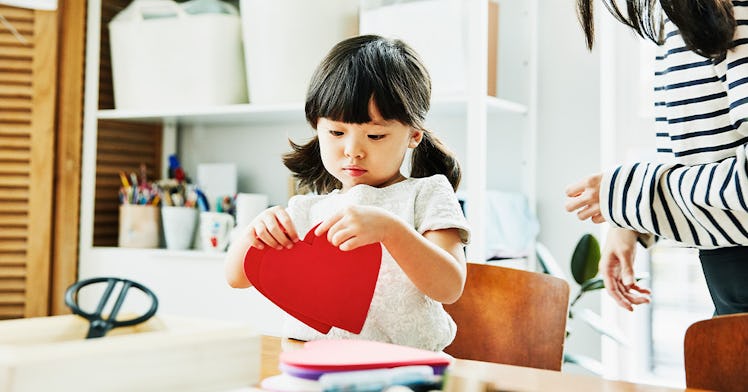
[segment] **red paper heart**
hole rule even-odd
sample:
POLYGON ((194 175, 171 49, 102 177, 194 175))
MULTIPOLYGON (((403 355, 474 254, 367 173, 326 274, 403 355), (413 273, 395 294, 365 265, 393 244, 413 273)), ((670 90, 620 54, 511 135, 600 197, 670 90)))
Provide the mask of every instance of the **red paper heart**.
POLYGON ((360 333, 367 316, 377 281, 381 260, 381 245, 377 243, 360 247, 350 251, 342 251, 328 242, 325 234, 319 237, 315 236, 313 227, 307 234, 305 239, 297 243, 290 249, 277 250, 268 247, 264 249, 250 248, 245 255, 244 264, 245 274, 257 290, 287 313, 322 333, 327 333, 331 325, 354 333, 360 333))
MULTIPOLYGON (((245 269, 245 274, 253 285, 259 292, 264 294, 261 284, 259 274, 261 262, 264 258, 252 256, 251 262, 250 259, 249 249, 245 257, 244 267, 245 269)), ((325 324, 287 307, 284 307, 276 303, 280 307, 293 317, 318 331, 324 334, 328 333, 331 328, 330 324, 325 324)))
POLYGON ((281 352, 280 361, 283 364, 305 369, 311 369, 321 371, 347 371, 415 365, 426 365, 434 367, 448 366, 451 360, 447 354, 387 343, 362 340, 349 339, 345 340, 320 340, 307 342, 302 349, 281 352))

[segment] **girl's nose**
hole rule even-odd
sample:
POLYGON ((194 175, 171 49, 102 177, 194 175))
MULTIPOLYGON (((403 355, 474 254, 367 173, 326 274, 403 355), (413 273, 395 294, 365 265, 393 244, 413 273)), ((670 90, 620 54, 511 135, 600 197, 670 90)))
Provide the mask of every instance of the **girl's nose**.
POLYGON ((344 152, 345 156, 349 158, 359 158, 357 159, 363 158, 364 154, 363 147, 362 143, 355 138, 352 137, 347 140, 345 145, 344 152))

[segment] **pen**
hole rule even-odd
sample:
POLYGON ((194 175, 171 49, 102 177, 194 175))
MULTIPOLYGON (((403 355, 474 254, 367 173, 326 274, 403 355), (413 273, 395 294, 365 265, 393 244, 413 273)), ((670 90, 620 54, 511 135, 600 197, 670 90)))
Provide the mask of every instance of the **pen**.
POLYGON ((210 206, 206 196, 205 195, 200 189, 196 188, 195 190, 197 198, 197 205, 200 211, 210 211, 210 206))
POLYGON ((120 170, 119 175, 120 179, 123 186, 124 187, 126 188, 131 186, 124 172, 120 170))

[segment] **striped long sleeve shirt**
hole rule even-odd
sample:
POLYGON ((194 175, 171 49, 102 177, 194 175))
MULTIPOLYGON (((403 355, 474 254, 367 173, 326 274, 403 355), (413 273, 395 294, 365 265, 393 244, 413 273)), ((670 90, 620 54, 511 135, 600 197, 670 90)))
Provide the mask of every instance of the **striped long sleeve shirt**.
POLYGON ((646 245, 652 244, 656 236, 703 249, 742 245, 748 245, 748 174, 747 170, 748 126, 748 1, 732 1, 737 25, 733 47, 721 61, 705 58, 687 49, 675 25, 667 21, 665 27, 666 40, 658 49, 655 71, 655 97, 656 133, 659 153, 667 155, 669 163, 637 163, 621 166, 604 175, 600 190, 600 204, 603 216, 613 225, 628 228, 644 234, 641 238, 646 245))

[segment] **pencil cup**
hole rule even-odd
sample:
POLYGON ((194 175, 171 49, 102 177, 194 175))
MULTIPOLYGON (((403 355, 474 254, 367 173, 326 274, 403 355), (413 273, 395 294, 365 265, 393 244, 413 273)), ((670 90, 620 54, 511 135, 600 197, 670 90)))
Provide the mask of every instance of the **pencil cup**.
POLYGON ((200 236, 202 249, 206 251, 215 251, 220 252, 225 251, 229 243, 231 232, 234 225, 234 220, 231 214, 214 212, 200 212, 200 236))
POLYGON ((198 215, 198 209, 190 207, 164 206, 161 209, 161 214, 166 245, 167 249, 180 250, 190 249, 193 241, 197 225, 198 215))
POLYGON ((160 221, 159 209, 157 206, 147 205, 121 204, 119 211, 119 231, 118 244, 120 247, 133 248, 157 248, 159 245, 160 221))

